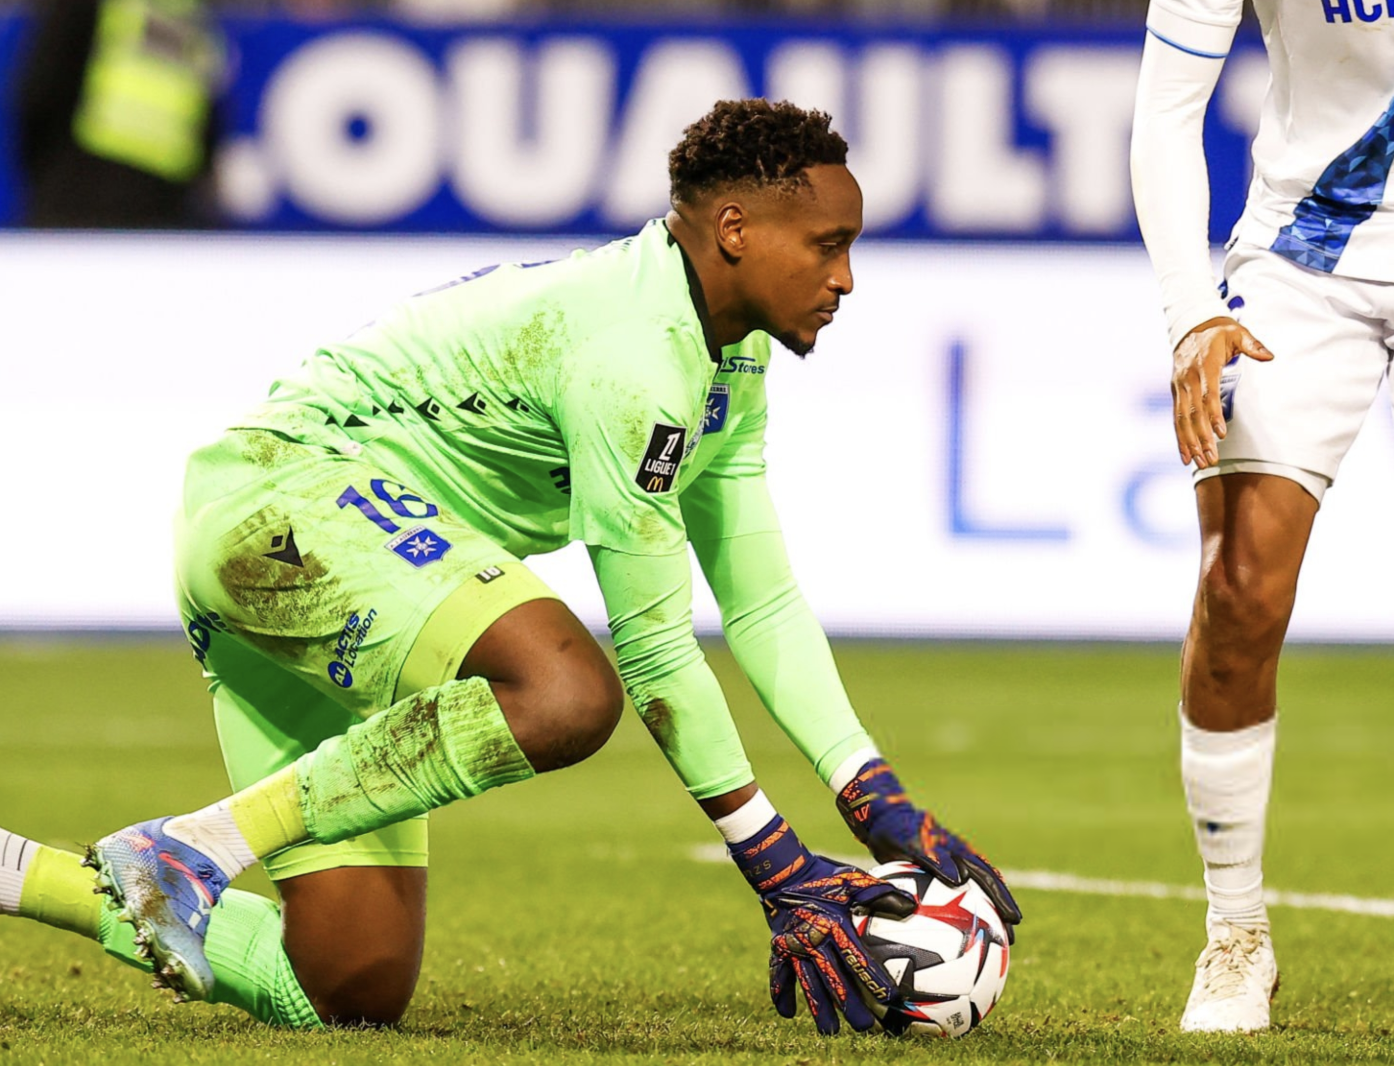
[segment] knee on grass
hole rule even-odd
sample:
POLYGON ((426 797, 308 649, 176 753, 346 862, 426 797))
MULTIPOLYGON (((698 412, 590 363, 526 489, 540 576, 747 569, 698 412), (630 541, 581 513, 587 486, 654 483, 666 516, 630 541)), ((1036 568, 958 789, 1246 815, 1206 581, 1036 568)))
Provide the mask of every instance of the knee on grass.
POLYGON ((395 1026, 403 1017, 414 992, 416 979, 415 965, 406 966, 399 958, 359 961, 332 978, 322 978, 322 986, 309 995, 316 1011, 326 1025, 336 1027, 364 1027, 379 1028, 395 1026))

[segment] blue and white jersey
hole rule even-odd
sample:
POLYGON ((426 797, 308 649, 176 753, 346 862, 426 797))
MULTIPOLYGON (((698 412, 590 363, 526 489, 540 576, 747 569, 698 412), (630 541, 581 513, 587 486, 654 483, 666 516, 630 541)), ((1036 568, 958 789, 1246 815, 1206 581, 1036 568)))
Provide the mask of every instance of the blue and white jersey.
MULTIPOLYGON (((1235 239, 1272 250, 1306 267, 1356 278, 1394 282, 1394 188, 1389 180, 1394 159, 1394 0, 1253 0, 1270 61, 1271 77, 1252 151, 1254 172, 1244 212, 1233 230, 1235 239)), ((1218 58, 1226 53, 1241 14, 1242 0, 1152 0, 1148 15, 1148 34, 1182 51, 1218 58)))

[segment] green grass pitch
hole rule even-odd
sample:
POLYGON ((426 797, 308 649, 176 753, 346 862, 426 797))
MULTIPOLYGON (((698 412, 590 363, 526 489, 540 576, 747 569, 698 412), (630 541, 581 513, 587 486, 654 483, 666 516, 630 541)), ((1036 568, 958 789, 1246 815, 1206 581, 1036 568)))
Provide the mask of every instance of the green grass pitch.
MULTIPOLYGON (((979 1030, 958 1041, 894 1041, 872 1034, 818 1039, 805 1015, 790 1023, 772 1013, 765 990, 765 925, 753 898, 733 869, 691 857, 715 836, 631 713, 608 748, 586 764, 433 815, 430 919, 425 969, 415 1004, 399 1031, 298 1034, 268 1031, 226 1007, 174 1006, 92 944, 24 921, 0 917, 0 1064, 313 1061, 328 1064, 415 1062, 890 1064, 929 1062, 1317 1063, 1394 1061, 1394 920, 1279 906, 1272 913, 1283 980, 1272 1032, 1250 1037, 1184 1037, 1174 1030, 1201 940, 1203 903, 1019 890, 1025 914, 1003 1003, 979 1030)), ((1007 868, 1195 886, 1200 878, 1176 777, 1175 649, 1146 647, 845 644, 837 651, 852 698, 913 792, 1007 868)), ((0 640, 0 825, 73 849, 124 823, 212 802, 226 790, 201 679, 185 648, 173 640, 44 641, 0 640)), ((1394 660, 1387 651, 1294 648, 1287 657, 1266 881, 1279 890, 1394 897, 1394 803, 1390 802, 1394 660)), ((807 765, 765 716, 722 648, 711 649, 763 786, 813 849, 849 853, 855 846, 807 765)))

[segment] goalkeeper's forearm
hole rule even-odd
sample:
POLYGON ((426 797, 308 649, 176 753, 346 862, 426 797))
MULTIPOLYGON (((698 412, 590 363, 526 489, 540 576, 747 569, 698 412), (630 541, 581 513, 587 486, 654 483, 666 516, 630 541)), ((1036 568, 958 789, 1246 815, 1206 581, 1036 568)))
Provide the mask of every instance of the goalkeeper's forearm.
POLYGON ((734 656, 772 716, 810 762, 823 781, 838 790, 862 763, 875 755, 875 747, 847 697, 824 632, 798 588, 791 571, 780 533, 766 532, 692 543, 722 611, 724 631, 734 656))
POLYGON ((606 601, 620 675, 639 715, 690 793, 699 801, 719 797, 748 785, 754 778, 723 694, 696 641, 691 622, 689 565, 686 553, 670 556, 641 556, 592 547, 592 560, 606 601))

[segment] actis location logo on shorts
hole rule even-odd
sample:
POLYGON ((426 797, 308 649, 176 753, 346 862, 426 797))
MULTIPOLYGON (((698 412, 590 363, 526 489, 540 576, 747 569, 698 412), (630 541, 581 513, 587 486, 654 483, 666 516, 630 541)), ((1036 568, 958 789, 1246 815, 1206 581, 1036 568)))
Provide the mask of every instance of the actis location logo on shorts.
POLYGON ((357 613, 351 614, 344 624, 334 647, 335 661, 331 662, 327 669, 328 675, 335 684, 342 688, 350 688, 353 683, 353 675, 350 668, 355 664, 361 647, 366 639, 376 617, 376 609, 369 609, 365 615, 361 616, 357 613))

